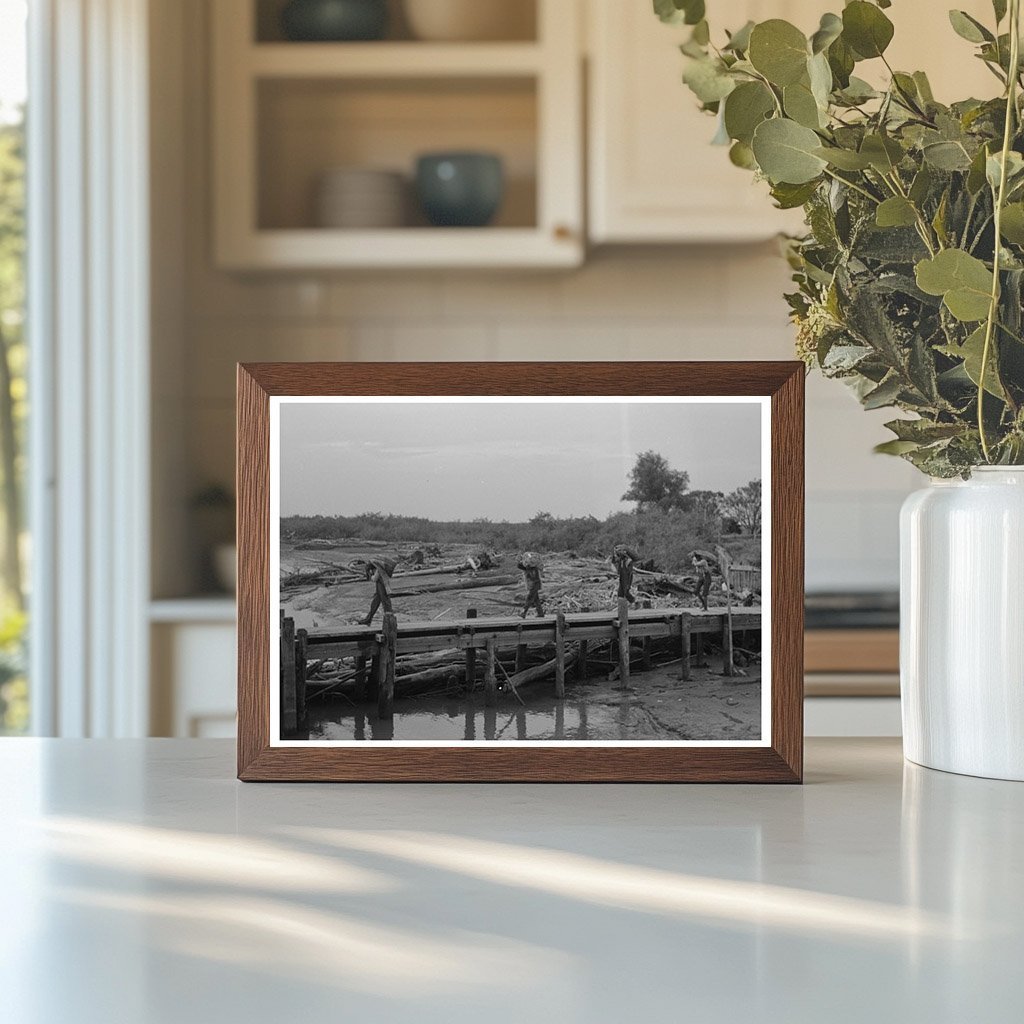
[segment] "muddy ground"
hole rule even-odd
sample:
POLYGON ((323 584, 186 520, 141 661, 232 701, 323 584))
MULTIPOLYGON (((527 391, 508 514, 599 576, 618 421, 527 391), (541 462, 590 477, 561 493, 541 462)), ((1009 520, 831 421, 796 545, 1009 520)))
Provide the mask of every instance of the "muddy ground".
MULTIPOLYGON (((751 658, 738 677, 726 678, 718 645, 708 644, 689 681, 680 681, 678 660, 643 672, 634 664, 627 689, 608 677, 611 664, 593 663, 586 682, 568 672, 566 701, 555 700, 551 679, 520 688, 519 697, 509 688, 500 693, 497 708, 484 708, 479 684, 473 695, 441 686, 435 694, 409 697, 396 696, 394 721, 378 721, 373 704, 355 705, 349 698, 326 696, 310 702, 308 723, 310 740, 396 739, 435 740, 759 740, 761 721, 760 658, 751 658)), ((500 566, 486 573, 448 573, 430 577, 438 585, 516 576, 516 582, 404 596, 403 591, 424 583, 394 577, 394 605, 400 621, 462 619, 469 608, 476 608, 479 617, 507 616, 521 606, 525 591, 513 554, 502 554, 500 566)), ((609 563, 567 555, 544 556, 545 612, 591 610, 615 607, 616 584, 608 577, 609 563)), ((282 606, 299 628, 328 629, 355 623, 367 613, 374 589, 368 582, 312 585, 282 589, 282 606)), ((380 547, 351 544, 331 550, 302 550, 283 542, 281 552, 281 575, 322 567, 344 567, 352 561, 381 554, 380 547)), ((656 608, 699 607, 693 595, 660 594, 638 592, 656 608)), ((477 552, 468 547, 444 545, 436 563, 451 564, 477 552)), ((713 593, 712 604, 725 602, 713 593)))

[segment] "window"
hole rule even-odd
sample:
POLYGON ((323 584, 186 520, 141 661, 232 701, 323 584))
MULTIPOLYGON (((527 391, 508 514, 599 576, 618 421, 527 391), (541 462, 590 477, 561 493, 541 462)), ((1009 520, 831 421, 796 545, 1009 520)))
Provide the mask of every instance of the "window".
POLYGON ((25 212, 26 0, 0 0, 0 734, 24 733, 29 727, 29 712, 26 646, 27 624, 26 561, 29 554, 25 510, 25 452, 27 409, 25 317, 25 212))

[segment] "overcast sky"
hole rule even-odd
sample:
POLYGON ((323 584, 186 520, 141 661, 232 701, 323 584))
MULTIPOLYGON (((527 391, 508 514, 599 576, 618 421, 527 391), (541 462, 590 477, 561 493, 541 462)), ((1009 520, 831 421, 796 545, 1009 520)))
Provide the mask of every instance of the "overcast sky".
POLYGON ((688 471, 692 489, 730 491, 760 476, 760 406, 756 404, 544 403, 364 403, 333 402, 300 404, 284 402, 280 405, 281 514, 349 515, 372 511, 451 521, 486 517, 493 520, 525 521, 541 510, 559 517, 590 514, 600 518, 635 506, 621 501, 637 453, 652 449, 663 455, 673 468, 688 471))

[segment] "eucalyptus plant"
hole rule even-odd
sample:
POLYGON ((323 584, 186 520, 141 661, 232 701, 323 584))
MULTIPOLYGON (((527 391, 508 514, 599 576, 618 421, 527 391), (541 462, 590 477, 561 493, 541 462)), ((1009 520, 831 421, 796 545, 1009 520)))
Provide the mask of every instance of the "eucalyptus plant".
POLYGON ((713 43, 703 0, 654 0, 655 13, 665 22, 691 25, 683 79, 707 112, 718 118, 717 142, 728 145, 731 161, 767 180, 779 208, 803 207, 808 233, 786 241, 797 291, 787 296, 797 330, 797 349, 807 365, 850 385, 866 409, 893 407, 909 415, 886 424, 896 437, 877 450, 905 458, 930 476, 967 476, 977 464, 1024 464, 1024 133, 1021 126, 1020 0, 993 0, 992 22, 987 25, 960 11, 949 11, 951 26, 992 73, 995 96, 943 104, 936 99, 924 72, 894 70, 885 56, 895 30, 886 12, 891 0, 851 0, 839 14, 825 13, 810 37, 784 19, 750 22, 713 43), (878 90, 856 75, 860 64, 879 61, 889 86, 878 90))

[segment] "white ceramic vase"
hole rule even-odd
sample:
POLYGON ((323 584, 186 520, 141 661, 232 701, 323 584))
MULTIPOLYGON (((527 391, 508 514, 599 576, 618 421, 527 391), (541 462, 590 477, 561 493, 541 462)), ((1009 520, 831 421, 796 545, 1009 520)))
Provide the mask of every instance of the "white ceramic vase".
POLYGON ((969 481, 937 481, 907 498, 901 514, 901 610, 900 649, 904 753, 909 760, 927 767, 968 775, 1024 781, 1024 467, 981 467, 969 481))

